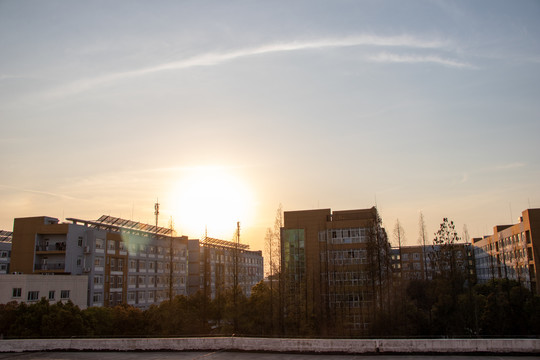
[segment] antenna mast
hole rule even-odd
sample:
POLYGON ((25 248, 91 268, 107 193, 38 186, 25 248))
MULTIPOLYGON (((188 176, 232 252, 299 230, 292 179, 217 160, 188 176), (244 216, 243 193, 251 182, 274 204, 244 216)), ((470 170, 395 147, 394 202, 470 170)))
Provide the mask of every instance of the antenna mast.
POLYGON ((159 209, 159 207, 160 204, 159 203, 157 198, 155 205, 154 204, 155 211, 154 213, 155 217, 155 222, 157 228, 158 226, 159 209))

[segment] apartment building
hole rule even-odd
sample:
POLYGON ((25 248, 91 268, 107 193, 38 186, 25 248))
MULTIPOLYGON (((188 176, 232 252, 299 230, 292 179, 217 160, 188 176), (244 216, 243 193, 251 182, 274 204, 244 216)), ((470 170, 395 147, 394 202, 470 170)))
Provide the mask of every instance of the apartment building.
POLYGON ((86 275, 88 280, 85 293, 88 306, 113 306, 124 303, 142 308, 146 308, 174 296, 187 294, 187 253, 188 237, 175 237, 169 229, 104 215, 96 221, 68 218, 69 223, 60 223, 58 219, 49 217, 15 218, 12 245, 11 272, 27 274, 68 275, 86 275))
POLYGON ((504 278, 515 280, 520 282, 532 291, 540 294, 540 290, 538 286, 539 279, 538 268, 540 264, 540 209, 528 209, 523 211, 518 223, 509 225, 496 225, 493 229, 493 234, 479 238, 474 238, 473 241, 476 263, 478 282, 486 282, 491 279, 504 278))
POLYGON ((12 232, 8 231, 0 230, 0 274, 8 274, 10 270, 10 263, 12 243, 12 232))
POLYGON ((390 257, 390 247, 376 208, 341 211, 334 211, 323 209, 284 212, 284 225, 281 230, 281 261, 285 284, 285 298, 284 312, 288 322, 287 326, 301 328, 306 321, 310 327, 320 327, 323 334, 365 334, 369 327, 374 308, 381 295, 380 290, 388 280, 391 269, 375 259, 390 257))
POLYGON ((263 279, 263 271, 264 267, 262 251, 249 251, 249 245, 222 240, 209 237, 206 237, 201 240, 189 240, 189 269, 188 292, 190 295, 200 291, 213 300, 221 291, 229 288, 233 288, 236 284, 241 288, 245 296, 249 297, 253 286, 263 279))

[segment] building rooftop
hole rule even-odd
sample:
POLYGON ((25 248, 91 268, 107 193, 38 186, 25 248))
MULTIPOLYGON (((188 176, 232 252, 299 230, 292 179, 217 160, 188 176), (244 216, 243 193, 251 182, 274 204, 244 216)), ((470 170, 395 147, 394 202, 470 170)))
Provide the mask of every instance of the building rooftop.
POLYGON ((75 224, 83 224, 86 226, 101 229, 116 231, 126 230, 140 232, 154 235, 171 236, 174 234, 172 229, 142 223, 110 216, 102 215, 100 218, 94 221, 90 220, 85 220, 73 218, 68 218, 65 220, 71 221, 75 224))
POLYGON ((13 233, 10 231, 0 230, 0 242, 7 242, 11 243, 12 241, 12 237, 13 233))

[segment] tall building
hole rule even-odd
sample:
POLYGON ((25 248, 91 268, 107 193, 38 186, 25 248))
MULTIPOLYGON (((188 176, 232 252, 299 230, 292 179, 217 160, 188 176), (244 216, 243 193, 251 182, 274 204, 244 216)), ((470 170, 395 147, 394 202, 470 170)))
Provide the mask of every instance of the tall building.
POLYGON ((478 281, 482 283, 491 279, 504 278, 515 280, 520 282, 532 291, 540 294, 540 290, 538 286, 539 279, 538 268, 540 264, 540 209, 526 209, 517 224, 494 226, 492 235, 473 239, 478 281))
POLYGON ((72 223, 60 223, 58 219, 49 217, 15 218, 12 245, 11 272, 28 274, 71 275, 88 275, 87 298, 87 306, 113 306, 123 303, 145 308, 179 294, 187 295, 187 236, 175 237, 169 229, 103 215, 97 220, 66 219, 72 223))
POLYGON ((200 240, 189 240, 189 268, 188 291, 190 295, 200 291, 213 300, 221 292, 229 288, 233 288, 235 284, 241 288, 245 296, 249 297, 251 294, 251 288, 263 279, 263 257, 261 251, 249 251, 249 245, 207 237, 200 240))
POLYGON ((10 271, 10 263, 12 243, 12 232, 8 231, 0 230, 0 274, 8 274, 10 271))
POLYGON ((323 334, 365 334, 369 327, 374 310, 381 300, 382 290, 389 278, 391 270, 390 249, 385 230, 381 227, 381 223, 376 207, 368 209, 341 211, 333 211, 326 209, 284 212, 284 225, 281 231, 281 261, 283 274, 285 299, 284 306, 285 327, 301 333, 304 326, 320 329, 323 334))

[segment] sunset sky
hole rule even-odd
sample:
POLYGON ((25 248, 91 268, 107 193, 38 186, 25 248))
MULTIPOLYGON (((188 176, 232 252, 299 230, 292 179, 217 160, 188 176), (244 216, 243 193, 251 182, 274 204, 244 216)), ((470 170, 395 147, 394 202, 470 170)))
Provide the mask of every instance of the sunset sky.
POLYGON ((540 207, 540 1, 316 1, 25 1, 0 0, 0 229, 12 230, 13 218, 40 215, 96 219, 103 214, 152 223, 155 199, 161 203, 160 225, 167 226, 172 216, 176 232, 199 239, 207 226, 209 236, 230 240, 240 220, 243 241, 262 251, 265 228, 272 226, 280 202, 285 210, 328 208, 335 210, 367 208, 376 204, 390 235, 398 217, 405 229, 407 244, 417 244, 419 213, 424 213, 430 241, 444 216, 454 220, 460 233, 465 223, 471 237, 491 234, 493 225, 514 222, 526 207, 540 207))

